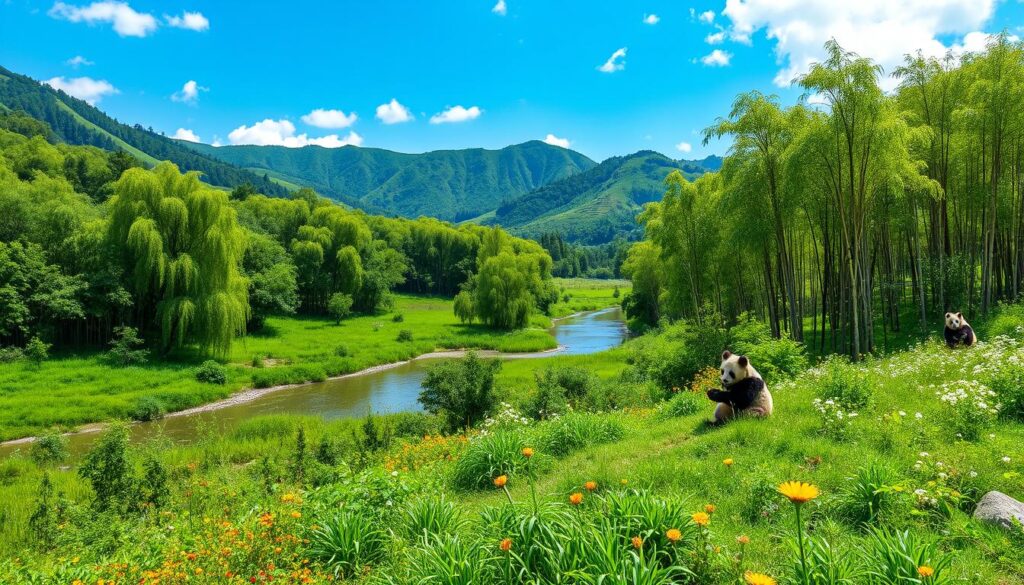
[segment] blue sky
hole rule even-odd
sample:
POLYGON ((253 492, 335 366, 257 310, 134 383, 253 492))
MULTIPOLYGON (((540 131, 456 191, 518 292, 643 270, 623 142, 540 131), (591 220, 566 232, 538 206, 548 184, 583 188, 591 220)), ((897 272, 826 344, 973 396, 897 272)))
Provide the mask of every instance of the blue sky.
POLYGON ((752 89, 778 94, 785 103, 795 102, 801 91, 787 83, 821 53, 821 44, 830 37, 890 68, 907 52, 920 49, 931 55, 983 47, 987 33, 1005 29, 1016 34, 1024 16, 1024 5, 1010 0, 863 0, 853 3, 836 0, 621 1, 489 0, 282 2, 127 1, 120 2, 0 0, 0 65, 80 94, 119 120, 212 143, 357 144, 408 152, 481 146, 491 148, 548 137, 598 160, 643 149, 657 150, 678 159, 725 153, 726 144, 702 145, 699 131, 727 112, 735 94, 752 89), (401 107, 388 109, 379 119, 376 110, 395 99, 401 107))

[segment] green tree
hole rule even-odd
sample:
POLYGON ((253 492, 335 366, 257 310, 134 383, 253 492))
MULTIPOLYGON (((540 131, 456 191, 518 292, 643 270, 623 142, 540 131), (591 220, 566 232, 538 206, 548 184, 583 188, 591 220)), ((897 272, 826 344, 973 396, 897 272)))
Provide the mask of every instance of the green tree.
POLYGON ((461 291, 455 296, 453 309, 456 316, 462 323, 472 323, 476 316, 476 311, 473 296, 469 291, 461 291))
POLYGON ((353 300, 350 295, 342 293, 334 293, 330 298, 328 304, 328 312, 338 325, 339 323, 351 313, 353 300))
POLYGON ((494 375, 502 366, 499 360, 482 360, 472 351, 464 359, 441 362, 429 370, 423 382, 423 387, 418 400, 428 412, 443 415, 449 431, 467 430, 482 419, 495 404, 494 389, 494 375))

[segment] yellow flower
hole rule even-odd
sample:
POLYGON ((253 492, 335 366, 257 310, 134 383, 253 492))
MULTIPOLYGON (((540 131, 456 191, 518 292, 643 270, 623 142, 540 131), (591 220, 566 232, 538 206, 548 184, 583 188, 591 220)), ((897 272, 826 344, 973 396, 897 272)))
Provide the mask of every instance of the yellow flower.
POLYGON ((290 515, 291 515, 292 518, 299 518, 301 517, 301 513, 298 511, 292 511, 290 515))
POLYGON ((522 455, 527 458, 531 458, 534 454, 534 450, 532 448, 528 447, 524 447, 522 450, 522 455))
POLYGON ((680 530, 673 528, 666 531, 666 537, 669 541, 674 543, 679 541, 682 537, 682 534, 680 530))
POLYGON ((569 503, 574 506, 578 506, 582 503, 584 498, 582 493, 577 492, 569 495, 569 503))
POLYGON ((920 577, 925 578, 930 577, 934 574, 934 570, 932 567, 925 565, 917 567, 917 571, 920 577))
POLYGON ((598 486, 597 482, 593 481, 587 481, 584 485, 584 486, 587 491, 592 491, 596 490, 598 486))
POLYGON ((620 484, 623 486, 629 485, 627 484, 629 483, 628 479, 623 478, 623 479, 620 480, 620 484))
POLYGON ((500 475, 494 479, 494 485, 498 488, 503 488, 507 483, 508 479, 507 475, 500 475))
POLYGON ((706 504, 704 508, 706 513, 710 515, 714 513, 716 509, 715 505, 711 504, 706 504))
POLYGON ((739 535, 736 540, 739 544, 744 545, 748 544, 750 541, 749 537, 746 535, 739 535))
POLYGON ((818 488, 814 485, 803 482, 793 481, 787 481, 778 486, 778 491, 788 498, 792 502, 798 505, 803 504, 818 497, 820 493, 818 488))
POLYGON ((499 547, 501 551, 506 552, 510 551, 512 547, 512 541, 510 538, 506 538, 500 541, 499 547))
POLYGON ((723 464, 728 467, 730 467, 734 464, 734 460, 731 458, 727 458, 723 460, 723 464))
POLYGON ((697 512, 692 515, 692 519, 694 523, 700 526, 705 527, 710 523, 710 517, 707 513, 703 512, 697 512))
POLYGON ((285 493, 281 498, 281 502, 286 503, 293 502, 295 499, 295 495, 291 493, 285 493))
POLYGON ((633 547, 638 550, 643 547, 643 539, 639 536, 635 536, 631 538, 631 542, 633 547))
POLYGON ((776 581, 771 577, 767 575, 748 571, 744 575, 744 579, 747 585, 776 585, 776 581))

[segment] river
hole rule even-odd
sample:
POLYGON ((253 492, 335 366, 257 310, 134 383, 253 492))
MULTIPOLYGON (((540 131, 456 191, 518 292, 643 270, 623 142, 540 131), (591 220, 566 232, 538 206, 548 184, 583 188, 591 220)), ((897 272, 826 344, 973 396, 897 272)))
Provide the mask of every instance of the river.
MULTIPOLYGON (((431 365, 444 358, 420 358, 396 365, 320 382, 286 387, 261 394, 250 400, 225 402, 223 407, 194 409, 186 414, 171 415, 159 421, 133 424, 131 428, 133 440, 139 441, 160 434, 178 443, 186 443, 194 438, 201 427, 228 429, 251 417, 272 414, 316 415, 328 419, 365 416, 368 412, 387 413, 422 410, 417 400, 423 379, 431 365)), ((596 353, 620 345, 628 335, 620 308, 616 307, 579 314, 555 321, 550 331, 560 345, 557 351, 517 354, 499 354, 495 352, 479 352, 483 356, 494 356, 503 359, 520 359, 596 353)), ((96 438, 97 432, 83 432, 69 435, 69 448, 73 454, 82 454, 96 438)), ((0 458, 28 449, 28 443, 0 445, 0 458)))

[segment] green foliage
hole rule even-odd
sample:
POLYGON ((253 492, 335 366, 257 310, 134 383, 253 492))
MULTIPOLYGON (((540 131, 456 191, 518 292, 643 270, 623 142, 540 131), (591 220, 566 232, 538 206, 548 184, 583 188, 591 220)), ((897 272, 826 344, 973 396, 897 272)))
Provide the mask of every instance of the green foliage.
POLYGON ((58 432, 49 432, 38 437, 33 441, 29 454, 32 460, 41 465, 44 465, 61 462, 67 458, 69 454, 67 437, 58 432))
POLYGON ((664 390, 687 386, 698 372, 711 364, 719 364, 722 350, 727 346, 728 333, 725 329, 713 324, 702 325, 682 322, 666 326, 660 335, 650 335, 640 338, 633 346, 629 361, 640 375, 655 382, 664 390))
POLYGON ((405 343, 413 341, 413 331, 406 329, 401 329, 395 339, 399 342, 405 343))
POLYGON ((743 314, 738 325, 731 328, 729 332, 732 339, 731 346, 734 353, 747 356, 766 380, 775 381, 792 377, 806 369, 808 364, 803 346, 784 335, 777 338, 772 336, 768 325, 743 314))
POLYGON ((335 577, 344 579, 361 574, 364 568, 382 561, 387 553, 387 535, 370 520, 355 513, 344 511, 335 515, 318 519, 315 526, 309 533, 309 549, 311 557, 323 564, 335 577))
POLYGON ((872 526, 894 506, 896 493, 890 489, 896 483, 894 475, 890 469, 876 462, 872 462, 868 465, 858 469, 856 476, 849 478, 849 483, 839 496, 839 506, 844 517, 856 525, 872 526))
POLYGON ((859 411, 865 408, 870 404, 872 396, 872 389, 862 371, 840 357, 835 357, 828 360, 821 368, 821 373, 816 385, 816 391, 819 398, 823 400, 832 400, 847 410, 859 411))
POLYGON ((624 428, 614 417, 579 413, 570 413, 539 425, 536 434, 536 443, 542 452, 557 456, 563 456, 583 448, 616 441, 624 435, 624 428))
POLYGON ((227 369, 219 363, 213 360, 206 360, 196 369, 194 375, 196 380, 203 383, 224 385, 227 381, 227 369))
POLYGON ((443 362, 431 368, 422 383, 423 388, 418 400, 428 412, 441 415, 445 418, 449 430, 467 429, 482 419, 495 403, 493 394, 495 373, 501 368, 501 362, 497 360, 482 360, 472 351, 463 359, 443 362))
POLYGON ((1024 423, 1024 367, 1016 363, 1007 363, 1000 366, 988 381, 988 385, 996 395, 998 403, 1001 404, 1000 415, 1005 418, 1024 423))
POLYGON ((78 474, 89 483, 95 496, 94 503, 95 508, 100 511, 114 510, 123 512, 131 508, 134 503, 136 481, 132 464, 129 458, 129 428, 122 424, 114 424, 100 436, 94 447, 85 455, 78 469, 78 474))
POLYGON ((24 356, 38 368, 49 356, 49 350, 53 345, 44 342, 37 337, 33 337, 26 345, 24 352, 24 356))
POLYGON ((463 323, 472 323, 476 317, 476 310, 473 295, 468 291, 461 291, 455 296, 454 301, 453 308, 455 316, 463 323))
POLYGON ((329 299, 327 309, 328 313, 338 324, 351 313, 353 299, 350 295, 342 293, 333 293, 329 299))
POLYGON ((154 397, 150 396, 145 396, 139 400, 136 406, 131 413, 132 420, 141 421, 153 421, 161 419, 165 413, 165 409, 161 401, 154 397))
POLYGON ((404 510, 404 525, 405 533, 412 539, 420 539, 427 540, 431 538, 457 534, 465 523, 460 509, 456 503, 445 498, 443 494, 439 497, 426 497, 410 502, 404 510))
POLYGON ((706 397, 699 393, 683 390, 675 395, 665 403, 659 414, 665 418, 672 418, 693 415, 701 410, 706 409, 707 403, 706 397))
POLYGON ((114 328, 114 339, 110 341, 111 348, 108 352, 108 359, 113 363, 119 366, 141 365, 147 362, 149 351, 141 348, 145 342, 139 337, 137 328, 126 326, 122 326, 114 328))
POLYGON ((502 474, 513 478, 526 462, 521 453, 522 448, 527 446, 521 433, 503 430, 489 433, 473 440, 455 464, 451 477, 452 486, 459 490, 494 489, 493 480, 502 474))

